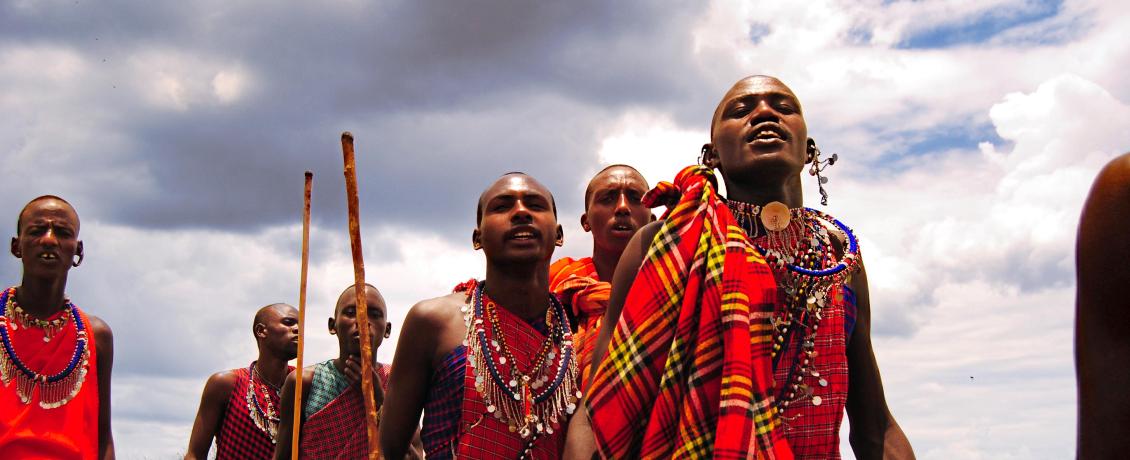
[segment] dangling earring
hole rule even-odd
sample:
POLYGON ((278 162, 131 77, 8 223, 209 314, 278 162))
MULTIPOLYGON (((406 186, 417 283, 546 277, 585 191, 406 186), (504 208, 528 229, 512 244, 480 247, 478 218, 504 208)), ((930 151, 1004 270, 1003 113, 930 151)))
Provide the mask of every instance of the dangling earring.
POLYGON ((707 166, 705 162, 705 156, 709 150, 708 146, 707 145, 703 145, 698 158, 698 164, 705 166, 707 166))
POLYGON ((827 206, 828 195, 823 185, 828 182, 828 178, 822 175, 824 169, 833 165, 838 159, 838 154, 833 153, 831 157, 826 160, 821 160, 821 152, 813 139, 808 139, 808 160, 811 164, 809 174, 817 177, 818 181, 819 191, 821 195, 821 205, 827 206))
POLYGON ((72 262, 72 266, 75 267, 79 267, 81 264, 83 260, 84 256, 85 255, 81 252, 77 254, 78 260, 72 262))

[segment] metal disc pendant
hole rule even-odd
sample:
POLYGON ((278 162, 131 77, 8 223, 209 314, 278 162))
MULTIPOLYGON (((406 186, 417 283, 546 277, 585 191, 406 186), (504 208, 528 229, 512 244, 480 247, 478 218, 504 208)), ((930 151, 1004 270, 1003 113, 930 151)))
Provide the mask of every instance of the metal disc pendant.
POLYGON ((760 217, 761 222, 767 230, 777 232, 785 229, 789 224, 791 220, 791 212, 787 206, 780 202, 774 201, 763 206, 761 210, 760 217))
POLYGON ((822 403, 822 398, 819 396, 814 396, 811 401, 813 406, 820 406, 822 403))

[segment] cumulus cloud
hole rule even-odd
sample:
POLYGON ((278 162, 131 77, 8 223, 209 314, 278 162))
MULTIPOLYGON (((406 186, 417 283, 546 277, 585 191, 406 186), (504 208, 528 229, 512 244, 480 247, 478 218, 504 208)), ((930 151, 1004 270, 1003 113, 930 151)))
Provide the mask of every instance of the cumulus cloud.
MULTIPOLYGON (((337 344, 322 328, 340 291, 351 282, 338 135, 345 128, 356 133, 368 278, 383 290, 395 325, 413 303, 482 273, 482 256, 468 247, 476 197, 495 176, 515 169, 528 171, 555 191, 567 240, 557 255, 586 256, 592 242, 577 225, 584 185, 603 164, 621 162, 636 165, 653 185, 693 161, 707 138, 709 115, 727 87, 743 74, 777 74, 802 97, 811 135, 842 160, 830 172, 831 210, 860 234, 871 285, 875 346, 894 413, 924 458, 1060 458, 1071 455, 1074 399, 1070 363, 1071 244, 1081 201, 1098 166, 1128 146, 1130 84, 1122 65, 1130 56, 1123 29, 1130 7, 1117 2, 851 2, 824 0, 805 3, 715 1, 702 8, 680 4, 582 2, 563 6, 493 2, 463 5, 348 1, 282 7, 264 2, 103 5, 85 2, 6 2, 0 10, 0 111, 13 115, 0 129, 1 214, 13 217, 25 201, 44 192, 65 195, 80 211, 89 260, 71 276, 70 293, 81 306, 107 319, 116 332, 115 427, 122 458, 175 456, 183 450, 203 381, 211 371, 246 365, 255 352, 248 324, 255 308, 274 301, 297 302, 301 172, 315 171, 307 361, 332 358, 337 344)), ((15 281, 20 267, 10 258, 0 275, 15 281)), ((388 361, 399 328, 378 354, 388 361)), ((806 196, 818 196, 807 179, 806 196)))

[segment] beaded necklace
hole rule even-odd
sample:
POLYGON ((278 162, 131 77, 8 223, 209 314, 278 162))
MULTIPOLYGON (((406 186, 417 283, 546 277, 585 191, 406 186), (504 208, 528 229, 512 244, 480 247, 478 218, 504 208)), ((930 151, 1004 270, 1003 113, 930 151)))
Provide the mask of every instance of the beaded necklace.
POLYGON ((805 381, 805 376, 823 388, 829 384, 810 364, 816 354, 815 339, 829 294, 834 287, 845 284, 858 267, 859 251, 857 239, 851 229, 831 216, 811 208, 789 209, 778 201, 762 206, 730 200, 727 204, 739 225, 745 230, 755 248, 764 256, 785 294, 785 308, 775 312, 772 321, 775 330, 772 354, 774 369, 778 368, 785 349, 795 342, 801 347, 789 369, 785 384, 780 388, 775 402, 781 412, 797 399, 809 398, 814 407, 824 402, 805 381), (828 228, 836 229, 847 244, 843 256, 837 259, 828 228))
POLYGON ((252 419, 255 424, 259 429, 268 434, 273 445, 276 441, 280 417, 268 392, 272 389, 276 390, 276 395, 280 394, 279 388, 269 384, 257 371, 256 363, 254 361, 249 368, 249 380, 246 398, 247 406, 252 419))
POLYGON ((582 396, 577 387, 577 371, 572 340, 564 307, 553 295, 549 295, 550 307, 546 315, 549 334, 528 369, 523 372, 512 355, 500 327, 496 303, 485 298, 485 282, 479 282, 473 291, 469 290, 468 303, 462 308, 467 328, 468 363, 474 371, 476 389, 487 405, 487 412, 506 424, 511 432, 516 432, 524 439, 528 439, 524 455, 528 455, 534 441, 543 434, 553 434, 556 427, 575 411, 577 401, 582 396))
POLYGON ((64 298, 64 308, 52 319, 44 319, 36 318, 25 312, 12 295, 8 300, 8 306, 11 310, 9 316, 12 322, 11 325, 12 330, 17 330, 21 327, 28 329, 35 327, 43 330, 44 334, 43 342, 48 342, 66 325, 70 306, 69 298, 64 298))
MULTIPOLYGON (((30 404, 35 387, 39 387, 39 406, 49 410, 64 405, 76 396, 80 390, 88 369, 89 350, 86 327, 74 305, 68 301, 64 309, 69 312, 76 329, 75 349, 66 367, 59 372, 51 375, 39 373, 27 367, 14 348, 11 339, 11 332, 18 330, 17 321, 9 319, 7 315, 13 305, 17 287, 10 287, 0 294, 0 368, 0 379, 5 386, 15 380, 17 393, 24 404, 30 404)), ((34 322, 31 327, 37 327, 34 322)))

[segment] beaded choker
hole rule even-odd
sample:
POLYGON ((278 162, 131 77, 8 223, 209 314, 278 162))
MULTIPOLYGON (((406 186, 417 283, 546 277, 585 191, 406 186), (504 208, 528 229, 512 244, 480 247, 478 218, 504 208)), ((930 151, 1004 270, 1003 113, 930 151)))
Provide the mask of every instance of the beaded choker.
POLYGON ((526 450, 528 454, 534 440, 544 434, 552 434, 574 411, 581 394, 577 386, 577 370, 571 333, 564 308, 553 295, 549 295, 550 307, 546 315, 546 323, 549 330, 545 341, 526 369, 520 369, 507 344, 498 318, 497 305, 484 294, 485 282, 481 282, 469 293, 468 304, 462 308, 467 328, 466 344, 469 356, 468 363, 474 371, 476 389, 486 402, 488 414, 507 424, 510 432, 516 432, 524 439, 528 439, 526 450))
POLYGON ((857 239, 852 231, 840 221, 826 214, 811 208, 790 209, 778 202, 772 202, 763 207, 730 200, 727 204, 739 225, 745 230, 755 248, 764 256, 785 294, 785 308, 776 311, 772 320, 775 331, 772 352, 774 368, 778 368, 784 350, 795 343, 801 347, 790 367, 787 381, 776 398, 777 407, 782 410, 799 398, 811 398, 812 405, 819 406, 824 402, 805 382, 805 377, 823 387, 829 384, 810 364, 816 354, 815 339, 831 288, 845 284, 858 267, 860 257, 857 239), (828 229, 837 230, 847 244, 842 257, 837 258, 828 229), (766 212, 774 213, 768 219, 766 212))
POLYGON ((257 370, 256 361, 249 366, 249 379, 246 397, 247 406, 251 417, 256 427, 268 434, 273 444, 276 442, 278 427, 280 420, 279 415, 270 392, 274 390, 275 397, 281 393, 278 388, 265 381, 257 370))
MULTIPOLYGON (((51 409, 64 405, 76 396, 80 390, 88 369, 89 350, 87 346, 88 338, 86 328, 75 306, 68 301, 65 310, 69 313, 76 330, 76 336, 74 352, 66 367, 58 373, 48 375, 37 372, 29 368, 20 358, 13 346, 11 334, 21 327, 29 328, 28 324, 19 324, 20 320, 9 319, 8 315, 12 308, 17 287, 10 287, 0 294, 0 370, 0 379, 6 386, 14 380, 16 384, 16 392, 24 404, 29 404, 35 389, 39 388, 39 404, 42 408, 51 409)), ((52 332, 51 336, 60 331, 66 322, 52 332)), ((36 327, 39 323, 32 323, 31 327, 36 327)))

